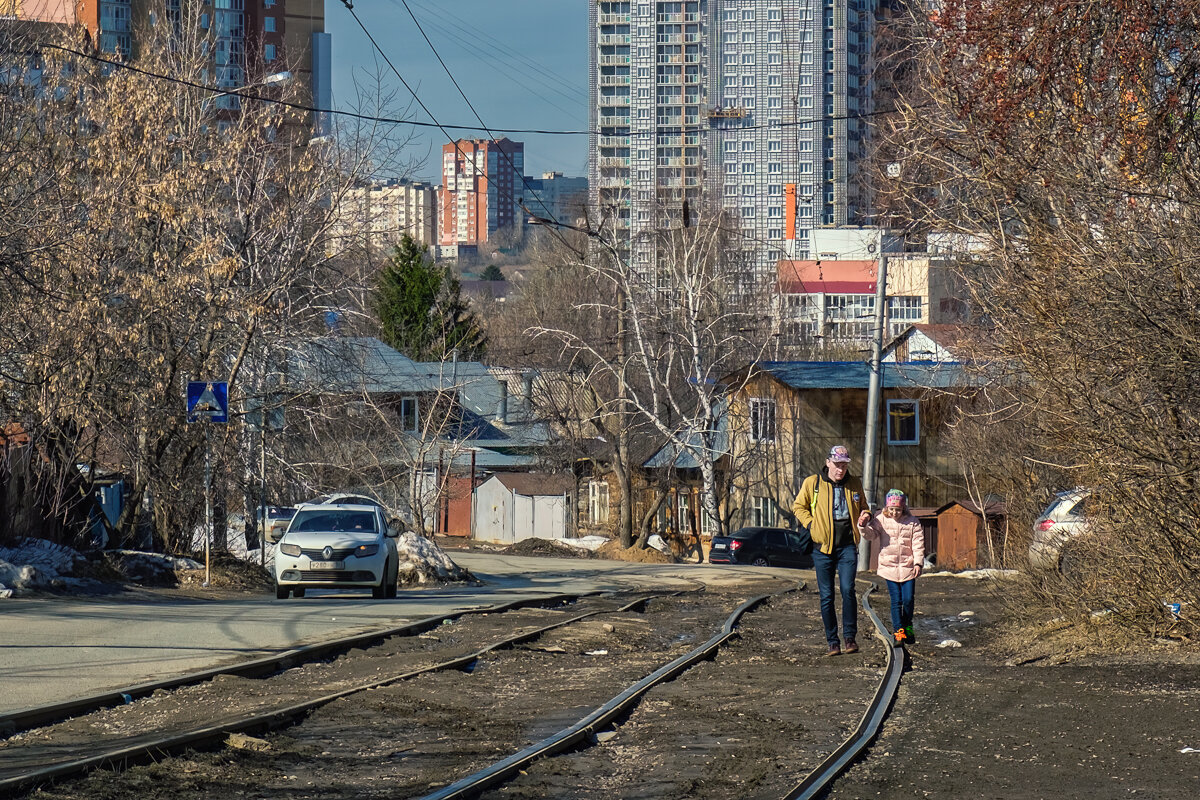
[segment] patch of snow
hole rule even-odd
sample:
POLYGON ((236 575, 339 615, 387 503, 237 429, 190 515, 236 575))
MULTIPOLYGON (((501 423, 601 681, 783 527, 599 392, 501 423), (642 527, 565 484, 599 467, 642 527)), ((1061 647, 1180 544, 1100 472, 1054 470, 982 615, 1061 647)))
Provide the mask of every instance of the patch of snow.
POLYGON ((974 611, 967 610, 959 613, 957 617, 963 618, 976 616, 974 611))
POLYGON ((570 546, 585 549, 593 552, 611 540, 607 537, 596 535, 590 535, 576 539, 566 538, 557 541, 570 546))
POLYGON ((429 580, 447 581, 464 580, 469 574, 451 560, 447 554, 430 539, 415 533, 407 532, 401 534, 397 539, 397 547, 401 562, 399 566, 401 583, 412 582, 424 583, 429 580))
POLYGON ((940 571, 938 572, 922 573, 921 577, 956 577, 976 580, 1009 578, 1018 576, 1020 573, 1016 570, 990 569, 968 570, 957 572, 940 571))
POLYGON ((29 591, 63 584, 75 579, 64 578, 62 573, 70 573, 82 556, 72 548, 41 539, 25 538, 18 541, 15 547, 0 547, 0 598, 6 598, 29 591))
POLYGON ((671 553, 670 548, 666 541, 662 537, 657 534, 653 534, 647 540, 647 545, 663 553, 671 553))
POLYGON ((1180 754, 1195 753, 1200 753, 1200 749, 1196 749, 1189 746, 1190 747, 1185 747, 1179 750, 1180 754))
POLYGON ((944 639, 937 644, 936 647, 941 648, 958 648, 962 647, 961 642, 953 639, 944 639))

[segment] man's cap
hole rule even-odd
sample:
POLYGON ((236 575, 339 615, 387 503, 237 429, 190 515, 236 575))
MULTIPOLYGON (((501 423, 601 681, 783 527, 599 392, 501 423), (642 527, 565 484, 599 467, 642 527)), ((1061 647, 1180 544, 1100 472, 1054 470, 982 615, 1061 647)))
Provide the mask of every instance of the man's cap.
POLYGON ((843 445, 837 445, 832 447, 829 453, 829 460, 834 462, 847 463, 852 462, 847 447, 843 445))
POLYGON ((906 501, 906 497, 904 492, 898 489, 892 489, 887 492, 885 500, 885 506, 891 508, 898 508, 903 507, 906 501))

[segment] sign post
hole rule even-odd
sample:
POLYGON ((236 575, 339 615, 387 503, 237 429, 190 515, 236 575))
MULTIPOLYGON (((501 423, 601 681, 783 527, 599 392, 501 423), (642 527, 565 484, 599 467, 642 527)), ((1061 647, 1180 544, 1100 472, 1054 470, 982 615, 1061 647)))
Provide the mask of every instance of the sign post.
MULTIPOLYGON (((211 423, 224 424, 228 422, 228 382, 190 381, 187 387, 186 407, 188 423, 205 421, 211 423)), ((207 587, 210 583, 210 543, 213 532, 211 493, 211 426, 206 424, 205 429, 205 542, 205 579, 203 586, 207 587)))

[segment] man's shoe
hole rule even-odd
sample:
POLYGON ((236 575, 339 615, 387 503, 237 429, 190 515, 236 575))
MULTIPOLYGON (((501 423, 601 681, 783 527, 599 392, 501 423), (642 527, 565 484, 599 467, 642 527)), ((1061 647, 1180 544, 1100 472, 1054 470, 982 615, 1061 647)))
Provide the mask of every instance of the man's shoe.
POLYGON ((836 644, 830 646, 826 656, 839 656, 842 652, 840 646, 836 644))
POLYGON ((851 654, 859 652, 859 647, 855 640, 851 639, 846 641, 846 645, 844 651, 846 654, 851 654))

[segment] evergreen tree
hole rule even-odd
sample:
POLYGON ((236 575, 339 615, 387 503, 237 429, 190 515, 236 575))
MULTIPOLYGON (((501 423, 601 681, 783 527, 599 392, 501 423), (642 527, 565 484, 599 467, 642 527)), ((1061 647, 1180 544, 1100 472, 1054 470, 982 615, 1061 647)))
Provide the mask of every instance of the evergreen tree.
POLYGON ((375 294, 375 310, 380 323, 380 339, 392 347, 417 361, 442 360, 457 346, 460 359, 471 360, 480 357, 486 350, 486 340, 479 322, 462 297, 459 281, 450 272, 435 265, 430 258, 426 247, 405 234, 382 271, 375 294))
POLYGON ((480 280, 487 281, 506 281, 505 277, 499 267, 495 264, 491 264, 484 270, 480 276, 480 280))

